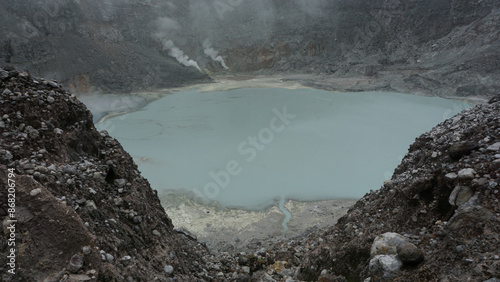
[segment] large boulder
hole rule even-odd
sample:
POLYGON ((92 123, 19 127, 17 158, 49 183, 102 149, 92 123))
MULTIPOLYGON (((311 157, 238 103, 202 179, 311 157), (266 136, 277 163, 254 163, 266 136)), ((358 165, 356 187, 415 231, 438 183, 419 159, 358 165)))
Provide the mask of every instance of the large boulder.
POLYGON ((387 281, 394 279, 397 275, 403 263, 398 259, 396 255, 377 255, 372 259, 370 260, 369 265, 369 269, 373 276, 374 280, 378 281, 382 280, 387 281))
POLYGON ((402 243, 407 243, 406 238, 401 235, 397 233, 392 232, 388 232, 383 234, 376 237, 372 245, 370 253, 371 257, 382 254, 387 255, 397 255, 397 246, 402 243))

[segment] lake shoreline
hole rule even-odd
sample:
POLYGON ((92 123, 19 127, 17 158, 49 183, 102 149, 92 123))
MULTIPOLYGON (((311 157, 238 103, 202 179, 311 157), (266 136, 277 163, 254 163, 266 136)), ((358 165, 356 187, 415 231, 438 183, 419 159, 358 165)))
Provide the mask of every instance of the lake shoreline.
MULTIPOLYGON (((438 97, 451 100, 462 101, 474 105, 486 103, 489 99, 482 97, 468 97, 446 96, 432 95, 422 92, 410 92, 406 89, 387 91, 382 90, 380 87, 375 87, 371 84, 373 79, 361 76, 344 78, 334 77, 325 75, 309 74, 265 75, 219 75, 213 76, 214 82, 197 84, 180 87, 166 88, 159 89, 152 91, 136 92, 127 94, 125 96, 146 98, 144 102, 124 110, 123 109, 117 110, 110 109, 104 116, 100 117, 96 123, 101 123, 112 117, 122 115, 136 111, 159 99, 177 92, 182 92, 190 90, 196 90, 200 92, 226 91, 244 88, 273 88, 296 89, 314 89, 332 92, 395 92, 403 94, 431 97, 438 97)), ((78 98, 87 104, 83 98, 87 95, 78 95, 78 98)), ((112 95, 117 96, 116 94, 103 94, 102 96, 112 95)))
POLYGON ((207 245, 211 251, 243 251, 257 247, 265 247, 282 240, 297 237, 321 228, 334 225, 340 217, 347 213, 348 210, 358 199, 334 199, 310 201, 286 200, 283 207, 291 213, 291 219, 287 224, 288 230, 284 233, 282 224, 285 216, 279 208, 279 201, 263 209, 223 208, 219 205, 211 203, 204 204, 197 202, 187 195, 172 191, 173 192, 159 192, 159 198, 167 214, 171 219, 177 231, 184 233, 188 233, 207 245))

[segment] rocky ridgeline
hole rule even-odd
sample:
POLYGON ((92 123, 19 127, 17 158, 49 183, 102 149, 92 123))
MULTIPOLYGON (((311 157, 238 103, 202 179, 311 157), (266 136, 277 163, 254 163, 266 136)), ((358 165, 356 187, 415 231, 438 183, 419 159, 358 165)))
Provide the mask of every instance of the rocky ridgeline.
MULTIPOLYGON (((232 252, 209 251, 186 232, 175 231, 156 194, 141 175, 133 161, 116 140, 94 128, 90 111, 72 95, 63 90, 57 82, 31 77, 29 73, 0 69, 0 163, 0 183, 7 188, 8 168, 15 168, 16 194, 16 275, 9 274, 6 258, 10 249, 5 240, 0 241, 0 269, 3 281, 182 281, 290 281, 303 280, 336 281, 490 281, 500 277, 500 119, 500 97, 465 111, 418 137, 389 182, 361 198, 336 225, 283 242, 256 242, 243 251, 236 246, 232 252)), ((5 235, 10 233, 6 189, 0 190, 0 214, 5 235)))
POLYGON ((315 74, 316 78, 307 82, 310 86, 343 91, 390 91, 406 93, 420 93, 434 96, 475 98, 496 95, 500 89, 500 0, 351 0, 237 1, 233 0, 199 1, 195 4, 184 0, 165 0, 52 1, 26 0, 22 1, 0 0, 0 61, 0 65, 11 64, 19 68, 28 69, 38 75, 57 79, 73 90, 82 93, 97 91, 123 93, 210 82, 207 73, 241 75, 315 74), (187 56, 198 63, 205 72, 183 65, 173 58, 165 40, 172 40, 177 54, 187 56), (206 55, 217 51, 230 69, 225 69, 219 62, 206 55), (205 42, 214 44, 211 52, 205 47, 205 42), (317 81, 334 78, 337 83, 317 81))
POLYGON ((171 221, 165 213, 155 192, 140 174, 131 158, 122 148, 119 143, 104 132, 98 133, 94 127, 91 114, 81 102, 65 91, 55 82, 32 77, 26 72, 0 69, 0 135, 0 184, 0 217, 4 224, 3 231, 7 233, 7 188, 8 168, 15 168, 16 194, 15 216, 18 221, 16 225, 16 275, 9 274, 6 259, 9 247, 4 239, 0 241, 0 270, 3 281, 89 281, 153 281, 158 278, 164 281, 170 277, 193 281, 199 276, 206 277, 202 259, 207 253, 204 247, 195 241, 174 231, 171 221))

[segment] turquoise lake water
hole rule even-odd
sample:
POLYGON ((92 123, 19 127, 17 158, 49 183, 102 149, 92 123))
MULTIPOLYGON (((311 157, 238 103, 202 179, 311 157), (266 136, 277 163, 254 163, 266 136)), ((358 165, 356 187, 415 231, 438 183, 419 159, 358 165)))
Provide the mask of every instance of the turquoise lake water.
POLYGON ((143 174, 150 182, 153 188, 160 191, 177 190, 192 194, 200 199, 218 202, 224 206, 252 208, 266 206, 282 198, 309 200, 344 198, 359 198, 369 191, 377 189, 389 178, 415 138, 447 118, 470 106, 463 102, 438 98, 384 92, 340 93, 310 89, 249 88, 216 92, 185 91, 166 96, 136 111, 111 118, 97 125, 98 129, 107 129, 134 158, 143 174))

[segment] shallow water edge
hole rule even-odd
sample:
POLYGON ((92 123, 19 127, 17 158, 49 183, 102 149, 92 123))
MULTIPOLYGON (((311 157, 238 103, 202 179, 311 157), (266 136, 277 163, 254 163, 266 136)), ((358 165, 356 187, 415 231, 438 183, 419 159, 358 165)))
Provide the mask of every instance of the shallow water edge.
POLYGON ((287 238, 292 238, 323 227, 334 225, 340 217, 344 215, 347 211, 357 200, 353 199, 339 199, 316 201, 307 201, 287 200, 283 199, 283 204, 278 198, 273 205, 261 210, 251 210, 240 208, 223 208, 219 205, 199 203, 188 196, 174 191, 158 192, 163 207, 177 229, 186 230, 196 236, 200 241, 205 243, 211 250, 244 250, 254 245, 267 244, 287 238), (287 228, 284 233, 283 223, 287 217, 280 209, 280 203, 290 214, 290 218, 286 224, 287 228))

